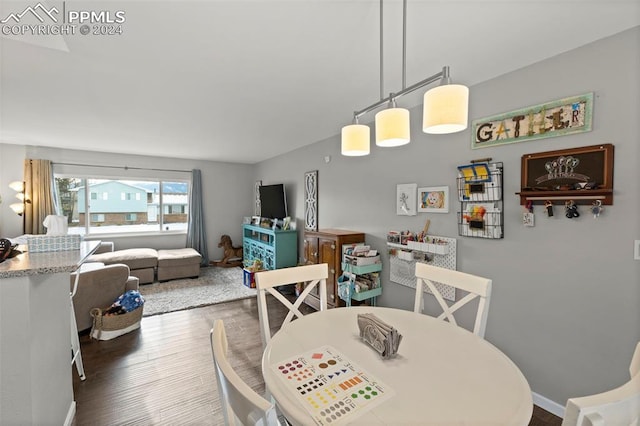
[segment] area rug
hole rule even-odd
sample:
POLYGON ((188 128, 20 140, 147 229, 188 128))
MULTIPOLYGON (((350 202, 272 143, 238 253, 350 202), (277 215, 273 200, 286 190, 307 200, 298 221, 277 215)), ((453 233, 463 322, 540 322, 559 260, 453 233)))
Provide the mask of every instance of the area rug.
POLYGON ((256 290, 243 286, 243 270, 238 267, 228 268, 214 267, 201 268, 200 277, 196 278, 179 279, 145 285, 140 285, 140 292, 145 300, 143 316, 148 316, 237 300, 256 296, 256 290))

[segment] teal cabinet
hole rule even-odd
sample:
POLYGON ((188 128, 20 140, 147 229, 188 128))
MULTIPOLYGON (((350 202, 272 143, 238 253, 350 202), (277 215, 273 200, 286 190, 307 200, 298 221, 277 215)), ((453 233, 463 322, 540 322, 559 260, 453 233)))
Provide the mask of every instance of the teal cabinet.
POLYGON ((293 266, 297 266, 297 244, 298 242, 296 230, 276 230, 248 224, 243 225, 243 253, 245 266, 252 264, 256 258, 262 262, 262 268, 266 270, 270 270, 293 266))

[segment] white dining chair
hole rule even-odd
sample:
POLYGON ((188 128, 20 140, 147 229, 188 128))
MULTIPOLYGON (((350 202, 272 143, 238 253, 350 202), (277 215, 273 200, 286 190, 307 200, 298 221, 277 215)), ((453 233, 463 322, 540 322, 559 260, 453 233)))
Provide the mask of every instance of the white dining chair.
POLYGON ((308 294, 317 286, 320 298, 320 311, 327 310, 327 289, 326 281, 328 277, 328 265, 324 263, 257 272, 255 277, 258 294, 258 309, 263 347, 267 345, 271 338, 271 331, 268 312, 266 295, 269 293, 285 306, 289 310, 280 327, 284 326, 296 318, 304 316, 299 308, 308 294), (303 282, 305 288, 293 304, 275 288, 279 286, 303 282))
POLYGON ((225 425, 254 425, 265 426, 280 425, 274 404, 261 396, 248 386, 233 369, 227 357, 228 345, 224 324, 222 320, 216 320, 210 332, 210 337, 218 387, 225 425))
POLYGON ((437 318, 446 320, 453 324, 458 325, 454 313, 463 306, 475 299, 479 299, 472 333, 484 338, 492 285, 492 280, 458 271, 438 267, 418 262, 415 269, 416 281, 416 288, 414 308, 414 312, 419 313, 423 312, 425 284, 436 299, 443 311, 437 318), (450 306, 434 283, 441 283, 464 291, 468 293, 450 306))
POLYGON ((618 387, 602 393, 581 397, 569 398, 566 405, 562 426, 623 426, 638 426, 640 422, 640 343, 637 343, 630 367, 630 380, 618 387))

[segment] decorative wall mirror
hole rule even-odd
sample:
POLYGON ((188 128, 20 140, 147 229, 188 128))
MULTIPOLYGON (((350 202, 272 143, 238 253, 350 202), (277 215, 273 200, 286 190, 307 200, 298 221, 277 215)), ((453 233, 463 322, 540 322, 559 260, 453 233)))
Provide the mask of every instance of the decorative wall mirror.
POLYGON ((261 203, 260 199, 259 190, 260 186, 262 186, 262 181, 258 179, 255 183, 254 190, 254 198, 255 202, 254 209, 254 215, 259 217, 261 213, 261 203))
POLYGON ((318 231, 318 170, 314 171, 306 172, 304 178, 304 196, 305 204, 304 208, 305 218, 305 230, 318 231))

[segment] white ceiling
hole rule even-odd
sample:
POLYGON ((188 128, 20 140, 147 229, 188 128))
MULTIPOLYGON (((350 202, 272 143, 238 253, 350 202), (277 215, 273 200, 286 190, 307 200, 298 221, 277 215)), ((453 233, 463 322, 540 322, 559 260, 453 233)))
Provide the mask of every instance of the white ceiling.
MULTIPOLYGON (((125 11, 122 35, 101 36, 77 34, 64 36, 0 37, 0 142, 111 152, 246 163, 258 162, 338 134, 342 126, 351 122, 353 112, 380 100, 379 0, 132 1, 69 1, 42 1, 44 6, 68 10, 125 11)), ((640 0, 469 0, 407 1, 406 86, 439 72, 445 64, 450 66, 452 81, 470 86, 640 24, 640 0)), ((384 1, 384 95, 402 89, 402 0, 384 1)), ((36 4, 38 0, 2 1, 0 20, 36 4)), ((399 106, 411 107, 420 104, 420 93, 400 98, 399 106)), ((366 114, 360 121, 372 121, 373 114, 366 114)))

